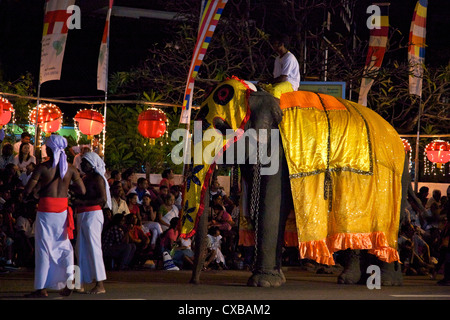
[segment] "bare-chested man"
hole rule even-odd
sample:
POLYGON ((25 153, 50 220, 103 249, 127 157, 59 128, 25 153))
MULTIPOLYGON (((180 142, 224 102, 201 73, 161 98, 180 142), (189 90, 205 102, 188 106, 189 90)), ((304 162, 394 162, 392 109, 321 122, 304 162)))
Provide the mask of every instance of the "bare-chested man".
POLYGON ((70 239, 73 235, 74 223, 72 213, 68 204, 68 192, 70 183, 73 182, 71 189, 78 194, 84 194, 86 190, 84 185, 76 168, 68 164, 65 152, 67 141, 63 136, 53 135, 46 140, 48 161, 42 163, 37 166, 25 188, 24 192, 25 198, 32 192, 39 193, 39 202, 35 224, 35 277, 34 286, 37 290, 25 296, 32 298, 48 297, 47 288, 56 289, 65 289, 60 294, 67 295, 67 280, 73 276, 74 255, 70 239))
POLYGON ((94 152, 88 152, 83 155, 81 162, 81 166, 82 170, 85 174, 83 181, 86 187, 86 191, 85 195, 73 201, 77 214, 77 237, 76 252, 78 264, 80 268, 81 284, 90 283, 95 279, 97 284, 87 293, 94 294, 106 293, 103 282, 106 280, 106 273, 103 260, 101 236, 103 227, 104 218, 102 209, 105 207, 111 208, 111 197, 107 180, 104 175, 105 173, 105 165, 102 159, 94 152))

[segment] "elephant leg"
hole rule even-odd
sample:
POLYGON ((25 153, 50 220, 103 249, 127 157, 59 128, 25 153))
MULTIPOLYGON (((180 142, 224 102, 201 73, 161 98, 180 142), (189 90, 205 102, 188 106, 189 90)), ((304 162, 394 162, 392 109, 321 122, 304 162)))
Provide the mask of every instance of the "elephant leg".
MULTIPOLYGON (((200 284, 200 276, 205 260, 207 248, 207 239, 208 221, 209 201, 209 197, 205 197, 205 208, 203 213, 200 218, 195 236, 194 264, 191 278, 190 283, 196 284, 200 284)), ((209 187, 206 191, 209 195, 209 187)))
MULTIPOLYGON (((280 161, 280 168, 275 175, 261 176, 260 212, 258 217, 257 236, 257 244, 255 262, 253 274, 248 281, 248 286, 271 287, 279 286, 286 282, 285 277, 281 269, 282 255, 282 249, 284 229, 289 210, 290 183, 287 173, 287 166, 284 161, 280 161)), ((292 195, 290 201, 292 207, 292 195)), ((284 157, 283 151, 280 156, 284 157)))
POLYGON ((381 285, 384 286, 402 286, 403 284, 403 277, 400 264, 401 263, 397 262, 389 263, 381 261, 378 261, 377 265, 380 267, 381 273, 381 285))
POLYGON ((342 262, 344 268, 342 272, 338 277, 338 284, 355 284, 359 283, 362 276, 361 263, 361 250, 354 250, 348 249, 341 252, 342 256, 342 262))

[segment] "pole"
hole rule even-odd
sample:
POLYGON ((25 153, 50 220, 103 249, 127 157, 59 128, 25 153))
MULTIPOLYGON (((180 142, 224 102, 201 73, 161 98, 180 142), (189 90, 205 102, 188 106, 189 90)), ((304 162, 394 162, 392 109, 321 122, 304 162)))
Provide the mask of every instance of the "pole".
POLYGON ((40 95, 41 83, 39 78, 39 82, 37 95, 36 108, 35 127, 35 142, 34 155, 37 160, 37 152, 39 139, 38 138, 39 131, 38 124, 39 107, 40 101, 40 95))
POLYGON ((419 169, 419 147, 420 131, 420 127, 422 108, 422 100, 420 96, 419 105, 419 111, 418 118, 417 131, 416 142, 415 159, 415 163, 414 182, 414 192, 418 193, 418 189, 419 169))

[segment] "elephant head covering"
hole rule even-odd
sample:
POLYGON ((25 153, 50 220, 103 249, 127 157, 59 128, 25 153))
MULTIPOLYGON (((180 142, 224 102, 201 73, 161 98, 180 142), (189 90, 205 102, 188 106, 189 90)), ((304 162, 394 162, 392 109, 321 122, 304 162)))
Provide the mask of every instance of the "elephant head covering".
POLYGON ((103 179, 105 183, 105 188, 107 199, 107 201, 105 207, 110 208, 112 208, 110 191, 109 184, 105 176, 105 174, 106 170, 104 161, 103 161, 97 153, 93 152, 88 152, 83 155, 83 159, 85 159, 90 163, 93 168, 95 172, 102 176, 103 179))
POLYGON ((65 175, 68 169, 67 154, 66 156, 65 149, 68 144, 66 138, 58 135, 51 135, 46 141, 45 145, 52 150, 53 154, 53 162, 52 166, 53 168, 59 165, 60 176, 61 180, 65 175))
MULTIPOLYGON (((204 209, 203 200, 207 191, 211 175, 214 170, 216 163, 220 163, 224 152, 230 144, 239 139, 243 136, 243 128, 248 121, 250 116, 250 109, 248 103, 249 94, 256 89, 253 85, 235 77, 231 77, 219 85, 213 90, 203 103, 196 120, 201 120, 202 124, 198 130, 194 129, 193 141, 191 155, 194 155, 190 162, 186 180, 183 204, 183 216, 181 222, 181 237, 189 238, 194 234, 200 217, 204 209), (214 152, 201 152, 208 149, 214 152)), ((198 121, 194 122, 197 127, 198 121)))

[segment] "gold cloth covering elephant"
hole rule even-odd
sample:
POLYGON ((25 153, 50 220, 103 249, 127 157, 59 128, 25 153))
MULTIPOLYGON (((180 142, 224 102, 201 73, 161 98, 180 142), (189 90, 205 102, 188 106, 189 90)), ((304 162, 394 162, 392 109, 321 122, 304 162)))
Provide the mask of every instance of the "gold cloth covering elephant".
POLYGON ((300 258, 310 258, 320 263, 334 265, 333 252, 346 249, 367 249, 381 260, 388 262, 399 261, 397 243, 402 191, 401 179, 405 154, 401 140, 395 130, 380 116, 370 109, 349 101, 315 93, 298 91, 281 95, 280 104, 284 114, 282 122, 279 126, 289 170, 299 240, 300 258))

